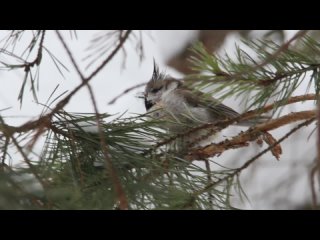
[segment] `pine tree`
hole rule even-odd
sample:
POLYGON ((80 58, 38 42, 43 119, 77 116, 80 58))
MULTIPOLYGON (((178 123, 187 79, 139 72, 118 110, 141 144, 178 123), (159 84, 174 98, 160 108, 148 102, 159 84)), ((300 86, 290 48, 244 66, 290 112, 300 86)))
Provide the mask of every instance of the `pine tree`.
MULTIPOLYGON (((243 170, 247 169, 266 152, 271 152, 277 160, 281 157, 281 143, 293 138, 292 134, 305 126, 317 124, 317 111, 313 109, 281 115, 281 109, 289 104, 306 101, 313 101, 316 107, 319 93, 320 43, 309 35, 307 31, 300 31, 290 40, 282 44, 264 39, 244 42, 255 53, 251 54, 237 46, 237 56, 235 60, 227 55, 219 56, 209 52, 200 42, 191 47, 192 56, 188 59, 193 67, 193 74, 186 76, 185 81, 191 88, 200 90, 209 89, 208 95, 218 96, 222 100, 232 96, 242 98, 247 111, 236 118, 190 128, 185 132, 173 134, 162 128, 164 124, 162 120, 148 118, 145 114, 136 116, 111 118, 111 113, 98 113, 95 97, 89 83, 110 61, 120 50, 133 43, 139 56, 143 56, 142 32, 120 30, 103 32, 92 41, 89 66, 101 59, 101 64, 89 74, 84 74, 85 70, 79 67, 73 57, 76 53, 71 51, 65 39, 65 35, 56 30, 58 38, 68 55, 81 82, 76 88, 69 92, 59 95, 53 90, 44 106, 44 113, 37 118, 19 126, 11 126, 4 120, 5 109, 0 110, 0 145, 1 149, 0 188, 0 208, 5 209, 234 209, 231 199, 234 194, 246 200, 246 194, 241 185, 240 177, 243 170), (214 142, 202 147, 190 147, 187 152, 182 154, 171 144, 199 129, 211 129, 214 134, 241 120, 252 119, 267 113, 273 118, 264 123, 258 123, 242 132, 219 142, 214 142), (266 143, 258 153, 243 164, 232 170, 218 163, 219 156, 232 149, 252 147, 252 142, 266 143), (76 93, 83 88, 88 88, 95 113, 72 113, 63 109, 76 93), (288 124, 297 122, 296 126, 281 138, 277 139, 267 132, 288 124), (13 149, 25 163, 24 167, 11 166, 9 149, 13 149), (309 82, 309 87, 304 95, 293 97, 293 93, 302 82, 309 82), (34 145, 41 137, 45 137, 42 152, 38 154, 33 152, 34 145), (41 190, 35 191, 26 187, 35 182, 41 186, 41 190), (31 176, 32 183, 26 178, 27 174, 31 176)), ((46 54, 51 57, 58 70, 65 68, 57 56, 46 48, 46 30, 32 31, 33 37, 24 54, 18 56, 12 46, 19 45, 19 40, 27 31, 10 31, 0 51, 2 56, 8 56, 22 63, 17 64, 1 61, 2 70, 24 70, 24 77, 18 99, 22 105, 26 86, 30 86, 36 101, 37 97, 37 83, 46 80, 38 78, 38 72, 41 65, 42 55, 46 54), (31 62, 26 55, 32 53, 34 57, 31 62)), ((314 182, 319 171, 319 160, 313 171, 313 199, 315 205, 317 193, 314 182)), ((76 37, 76 32, 70 31, 71 37, 76 37)))

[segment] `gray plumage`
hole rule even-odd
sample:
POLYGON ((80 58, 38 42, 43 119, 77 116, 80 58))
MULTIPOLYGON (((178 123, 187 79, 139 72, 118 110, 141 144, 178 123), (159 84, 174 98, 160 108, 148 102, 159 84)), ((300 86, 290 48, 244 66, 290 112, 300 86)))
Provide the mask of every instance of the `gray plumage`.
MULTIPOLYGON (((152 77, 146 86, 144 96, 145 94, 145 106, 151 117, 168 120, 166 127, 168 130, 176 133, 180 133, 189 128, 206 123, 213 123, 220 120, 230 119, 239 116, 239 113, 210 96, 201 92, 190 89, 183 85, 182 81, 178 80, 159 72, 159 68, 155 65, 152 77)), ((237 124, 247 126, 252 125, 253 121, 244 121, 237 124)), ((207 134, 202 131, 200 135, 207 134)))

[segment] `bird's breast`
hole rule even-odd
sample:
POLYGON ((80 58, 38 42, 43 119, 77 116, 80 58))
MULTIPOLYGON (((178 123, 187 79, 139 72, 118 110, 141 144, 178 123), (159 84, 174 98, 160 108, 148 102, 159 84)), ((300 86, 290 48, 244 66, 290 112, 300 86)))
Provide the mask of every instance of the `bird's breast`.
POLYGON ((211 122, 211 117, 210 113, 206 108, 202 107, 196 107, 192 106, 186 101, 184 97, 179 94, 175 94, 174 90, 168 94, 163 96, 162 100, 165 110, 172 114, 177 118, 181 120, 184 119, 189 121, 187 122, 195 122, 204 123, 211 122))
POLYGON ((183 103, 183 99, 179 96, 173 93, 168 93, 170 94, 165 94, 162 98, 163 105, 167 111, 177 114, 179 114, 181 111, 181 106, 183 103))

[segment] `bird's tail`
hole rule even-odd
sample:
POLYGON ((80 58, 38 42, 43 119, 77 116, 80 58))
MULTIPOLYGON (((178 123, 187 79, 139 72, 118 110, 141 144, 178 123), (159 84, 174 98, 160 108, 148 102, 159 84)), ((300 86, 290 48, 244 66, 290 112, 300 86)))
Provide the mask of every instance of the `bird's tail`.
POLYGON ((241 121, 236 124, 240 126, 250 127, 254 125, 263 123, 268 121, 272 118, 268 116, 258 116, 258 117, 251 119, 241 121))

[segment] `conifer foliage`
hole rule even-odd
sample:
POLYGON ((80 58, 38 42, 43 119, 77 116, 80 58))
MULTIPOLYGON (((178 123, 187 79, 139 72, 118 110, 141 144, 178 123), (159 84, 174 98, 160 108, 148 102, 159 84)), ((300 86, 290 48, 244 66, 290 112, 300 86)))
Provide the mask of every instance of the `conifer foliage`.
MULTIPOLYGON (((111 113, 98 113, 95 96, 89 84, 101 70, 105 68, 116 55, 130 47, 134 47, 138 56, 142 58, 144 49, 142 38, 145 32, 128 30, 110 31, 103 31, 94 38, 88 50, 89 54, 85 59, 88 69, 95 68, 90 72, 79 67, 74 59, 76 52, 72 52, 65 38, 77 39, 77 32, 71 31, 67 34, 59 31, 55 32, 57 39, 72 62, 72 66, 65 66, 56 54, 46 47, 46 31, 9 31, 7 37, 1 42, 0 55, 5 56, 0 63, 1 71, 9 70, 14 71, 24 70, 21 88, 17 94, 20 105, 25 101, 24 94, 30 87, 36 102, 38 93, 37 84, 46 80, 39 77, 43 54, 49 56, 58 72, 76 71, 80 81, 77 87, 60 95, 53 89, 51 95, 43 106, 44 112, 35 119, 18 126, 12 126, 6 119, 6 109, 0 109, 0 209, 234 209, 231 198, 235 195, 248 201, 240 180, 241 173, 247 169, 265 153, 271 152, 276 159, 281 159, 281 143, 292 139, 295 132, 308 125, 313 125, 316 129, 317 117, 317 103, 320 86, 320 42, 309 36, 307 31, 299 31, 292 39, 280 44, 270 40, 263 39, 244 42, 251 49, 250 54, 238 46, 235 60, 227 55, 219 56, 207 51, 201 42, 193 46, 190 61, 193 65, 195 74, 186 76, 186 82, 194 89, 210 89, 209 95, 219 96, 221 100, 231 97, 242 98, 247 111, 236 118, 193 127, 177 135, 165 131, 163 120, 149 118, 145 115, 111 118, 111 113), (213 142, 201 147, 190 147, 187 152, 178 152, 173 143, 193 132, 203 129, 210 129, 214 132, 219 132, 242 119, 253 119, 264 114, 269 114, 270 119, 263 123, 258 123, 251 127, 220 142, 213 142), (243 164, 233 169, 227 168, 218 159, 228 150, 252 147, 252 142, 266 142, 260 150, 243 164), (76 93, 83 88, 88 88, 95 113, 80 113, 68 112, 63 109, 76 93), (305 101, 314 101, 314 108, 282 115, 280 110, 287 105, 305 101), (20 44, 20 39, 31 32, 32 39, 23 53, 16 53, 15 46, 20 44), (293 123, 292 129, 280 138, 273 137, 271 130, 293 123), (308 82, 309 86, 304 95, 296 96, 294 92, 302 82, 308 82), (46 138, 40 153, 33 152, 34 145, 41 138, 46 138), (24 163, 23 167, 17 167, 11 164, 12 158, 19 158, 24 163), (35 184, 41 186, 35 190, 31 187, 35 184), (9 149, 16 153, 11 155, 9 149)), ((313 201, 316 203, 317 193, 315 182, 320 168, 319 164, 313 168, 313 201)))

